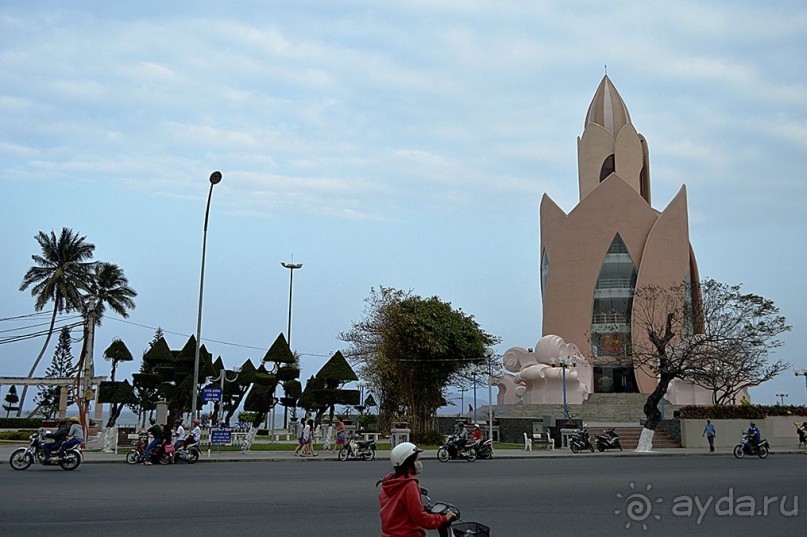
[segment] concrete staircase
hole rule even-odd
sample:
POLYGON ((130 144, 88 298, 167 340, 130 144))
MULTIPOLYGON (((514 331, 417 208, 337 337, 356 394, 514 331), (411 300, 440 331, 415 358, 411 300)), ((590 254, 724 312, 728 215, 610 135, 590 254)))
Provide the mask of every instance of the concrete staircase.
MULTIPOLYGON (((631 450, 637 448, 642 427, 636 427, 618 426, 614 428, 620 438, 620 442, 624 450, 631 450)), ((680 448, 680 444, 666 434, 664 431, 656 430, 653 439, 653 449, 680 448)), ((602 434, 603 430, 610 427, 603 427, 596 425, 589 428, 589 432, 593 443, 595 440, 595 435, 602 434)))
MULTIPOLYGON (((614 427, 620 437, 621 443, 624 449, 633 449, 637 447, 642 428, 641 423, 645 418, 643 410, 648 394, 630 393, 594 393, 581 405, 568 405, 569 418, 580 419, 589 425, 592 438, 608 427, 614 427)), ((549 414, 558 418, 563 417, 563 404, 516 404, 497 407, 496 414, 501 417, 541 419, 549 414)), ((654 434, 653 446, 660 449, 680 447, 679 443, 658 429, 654 434)), ((669 419, 678 407, 665 402, 665 417, 669 419)))

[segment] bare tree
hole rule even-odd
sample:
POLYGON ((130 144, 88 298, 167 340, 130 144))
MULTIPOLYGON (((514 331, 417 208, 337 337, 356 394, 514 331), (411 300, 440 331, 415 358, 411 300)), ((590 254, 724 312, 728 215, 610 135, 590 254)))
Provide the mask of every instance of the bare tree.
POLYGON ((639 449, 649 449, 652 445, 652 434, 661 419, 659 403, 667 392, 670 382, 676 378, 718 389, 722 393, 737 393, 745 387, 757 385, 786 369, 787 365, 780 362, 771 365, 767 364, 768 351, 782 345, 777 336, 790 329, 772 301, 754 294, 742 294, 740 285, 730 286, 708 278, 700 283, 691 284, 684 283, 666 288, 652 285, 637 289, 634 295, 632 321, 635 337, 629 358, 635 365, 656 376, 658 383, 644 405, 646 420, 639 449))

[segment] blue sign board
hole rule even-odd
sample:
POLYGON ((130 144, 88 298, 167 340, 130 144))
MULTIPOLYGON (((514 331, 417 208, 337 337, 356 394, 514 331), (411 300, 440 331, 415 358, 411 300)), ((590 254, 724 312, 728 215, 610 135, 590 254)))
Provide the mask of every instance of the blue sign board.
POLYGON ((209 386, 202 389, 202 398, 203 402, 216 402, 221 400, 222 395, 222 391, 220 387, 209 386))
POLYGON ((219 428, 212 428, 210 435, 210 440, 211 444, 216 445, 228 445, 232 443, 232 434, 231 430, 227 429, 219 428))

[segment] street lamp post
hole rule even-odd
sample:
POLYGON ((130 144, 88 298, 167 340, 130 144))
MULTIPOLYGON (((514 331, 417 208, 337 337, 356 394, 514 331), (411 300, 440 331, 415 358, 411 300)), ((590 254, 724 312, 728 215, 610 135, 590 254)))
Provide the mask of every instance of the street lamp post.
POLYGON ((795 370, 795 374, 797 377, 800 376, 804 376, 805 378, 805 388, 807 391, 807 369, 802 369, 798 370, 795 370))
POLYGON ((241 369, 240 367, 236 367, 233 371, 236 375, 231 379, 226 376, 227 371, 225 368, 221 368, 219 377, 212 379, 212 382, 220 381, 221 394, 219 403, 219 415, 212 425, 214 426, 219 426, 223 422, 224 412, 223 404, 225 387, 225 382, 235 382, 241 369))
MULTIPOLYGON (((292 263, 281 262, 282 267, 289 269, 290 273, 289 298, 288 307, 287 340, 290 350, 291 348, 291 331, 292 309, 293 278, 293 270, 302 268, 303 264, 301 263, 292 263)), ((284 428, 288 428, 288 407, 284 405, 284 428)), ((296 417, 296 413, 293 409, 293 416, 296 417)))
POLYGON ((566 388, 566 371, 567 367, 576 367, 576 361, 574 357, 560 357, 556 358, 552 358, 551 363, 553 367, 562 367, 562 379, 563 401, 563 406, 564 420, 568 420, 569 417, 568 412, 566 388))
POLYGON ((203 233, 203 243, 201 263, 201 270, 199 295, 195 353, 194 364, 194 371, 192 389, 192 396, 191 417, 197 417, 197 395, 199 379, 201 336, 203 293, 205 268, 206 242, 209 214, 213 188, 217 184, 222 180, 222 175, 220 171, 214 171, 209 178, 210 185, 205 214, 203 233))
POLYGON ((473 383, 473 421, 476 422, 477 416, 477 397, 476 386, 477 388, 476 377, 477 374, 475 370, 472 375, 473 383))
POLYGON ((489 405, 488 409, 489 429, 489 439, 493 442, 493 417, 492 394, 492 362, 494 355, 493 349, 486 349, 486 356, 488 368, 488 387, 489 405))
POLYGON ((789 397, 789 394, 787 393, 777 393, 776 396, 780 398, 780 406, 784 406, 784 398, 789 397))

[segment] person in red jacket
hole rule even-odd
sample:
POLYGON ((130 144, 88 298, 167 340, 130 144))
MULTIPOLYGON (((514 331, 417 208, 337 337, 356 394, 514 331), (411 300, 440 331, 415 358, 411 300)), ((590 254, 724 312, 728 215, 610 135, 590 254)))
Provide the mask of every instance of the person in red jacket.
POLYGON ((432 530, 451 523, 457 516, 451 511, 446 515, 428 513, 423 508, 419 483, 415 476, 421 473, 423 467, 418 455, 423 451, 411 443, 405 442, 393 447, 390 457, 394 472, 380 480, 381 488, 379 495, 382 537, 425 537, 425 529, 432 530))

